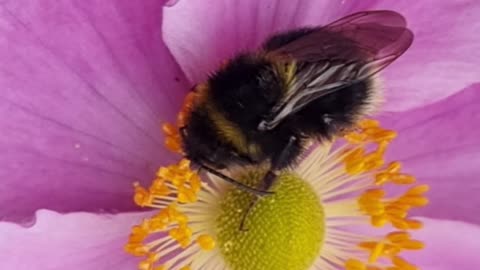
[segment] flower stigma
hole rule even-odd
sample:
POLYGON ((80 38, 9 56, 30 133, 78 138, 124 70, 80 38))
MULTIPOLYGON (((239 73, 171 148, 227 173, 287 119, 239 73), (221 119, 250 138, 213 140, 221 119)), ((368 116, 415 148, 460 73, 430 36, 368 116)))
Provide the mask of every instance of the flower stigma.
MULTIPOLYGON (((314 145, 309 153, 296 168, 283 171, 272 188, 275 194, 261 197, 246 219, 246 230, 241 229, 242 219, 255 195, 231 186, 217 177, 208 173, 200 175, 191 169, 189 160, 183 158, 176 164, 159 168, 150 187, 146 188, 135 182, 134 202, 139 206, 159 209, 155 214, 133 227, 125 250, 129 253, 143 258, 139 265, 139 270, 163 270, 230 269, 234 270, 269 269, 304 270, 311 269, 332 270, 336 269, 359 270, 414 270, 419 268, 405 258, 404 254, 424 249, 424 244, 412 237, 410 231, 422 229, 422 222, 408 216, 411 209, 425 206, 429 201, 424 195, 429 189, 428 185, 418 184, 414 176, 402 172, 400 162, 394 161, 388 162, 383 158, 388 146, 397 137, 397 132, 382 128, 378 121, 368 119, 359 121, 356 128, 328 144, 314 145)), ((183 126, 196 94, 188 94, 176 124, 163 124, 163 130, 166 136, 165 146, 175 153, 182 153, 179 127, 183 126)), ((264 170, 260 168, 248 168, 231 176, 247 185, 253 185, 262 179, 264 170)))

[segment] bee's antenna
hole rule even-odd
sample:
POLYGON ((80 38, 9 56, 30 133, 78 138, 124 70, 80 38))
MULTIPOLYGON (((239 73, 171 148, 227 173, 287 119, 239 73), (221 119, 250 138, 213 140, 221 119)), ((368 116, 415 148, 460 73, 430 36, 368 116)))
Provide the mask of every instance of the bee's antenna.
POLYGON ((251 193, 255 195, 260 196, 270 195, 274 193, 270 191, 266 190, 257 189, 244 184, 221 173, 203 164, 199 164, 200 168, 205 170, 233 185, 243 190, 251 193))
POLYGON ((240 230, 245 232, 249 230, 246 227, 246 223, 247 217, 248 217, 250 213, 253 209, 257 202, 259 198, 260 197, 255 197, 250 203, 247 208, 245 213, 243 214, 242 219, 240 225, 240 230))

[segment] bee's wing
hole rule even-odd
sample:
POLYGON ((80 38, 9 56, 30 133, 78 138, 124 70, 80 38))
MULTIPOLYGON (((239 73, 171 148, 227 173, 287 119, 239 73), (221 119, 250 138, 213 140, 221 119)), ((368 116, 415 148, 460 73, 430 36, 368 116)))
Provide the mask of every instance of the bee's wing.
POLYGON ((391 11, 367 11, 349 15, 326 26, 312 29, 287 42, 276 48, 270 48, 269 53, 277 57, 284 58, 288 61, 295 61, 299 67, 285 97, 273 108, 271 112, 259 125, 260 130, 272 129, 286 117, 298 111, 316 99, 370 77, 386 67, 407 50, 413 41, 413 33, 407 28, 405 19, 398 13, 391 11))

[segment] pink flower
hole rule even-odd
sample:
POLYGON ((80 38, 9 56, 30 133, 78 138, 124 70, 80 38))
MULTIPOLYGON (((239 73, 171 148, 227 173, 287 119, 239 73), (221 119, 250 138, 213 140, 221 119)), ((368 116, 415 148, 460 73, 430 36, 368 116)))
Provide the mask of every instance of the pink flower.
POLYGON ((476 179, 480 171, 480 82, 480 39, 478 35, 480 4, 476 0, 399 2, 381 1, 255 1, 180 1, 170 7, 164 7, 164 1, 152 0, 132 1, 114 0, 5 0, 0 3, 0 116, 0 149, 0 175, 2 182, 0 190, 0 269, 136 269, 137 261, 122 252, 129 228, 145 215, 132 202, 132 181, 148 182, 158 166, 176 160, 164 150, 160 124, 173 119, 185 94, 191 85, 202 80, 221 62, 236 52, 257 46, 271 33, 304 25, 325 23, 359 10, 392 9, 404 15, 415 34, 414 46, 384 72, 387 103, 381 118, 383 125, 400 133, 387 155, 404 163, 404 168, 431 186, 431 205, 416 214, 423 217, 427 227, 416 236, 429 245, 416 259, 422 269, 477 269, 480 265, 479 252, 480 217, 477 213, 480 206, 480 182, 476 179))

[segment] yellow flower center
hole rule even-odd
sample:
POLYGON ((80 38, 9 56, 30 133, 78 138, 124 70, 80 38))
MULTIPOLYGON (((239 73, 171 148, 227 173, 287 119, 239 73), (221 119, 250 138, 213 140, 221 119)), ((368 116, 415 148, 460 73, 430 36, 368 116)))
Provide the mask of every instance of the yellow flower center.
MULTIPOLYGON (((419 268, 402 258, 403 252, 423 249, 423 243, 412 238, 409 231, 422 228, 422 223, 409 217, 409 210, 426 205, 428 201, 424 195, 430 188, 426 185, 417 185, 415 177, 401 172, 401 164, 397 162, 385 162, 384 155, 390 142, 397 136, 396 132, 384 129, 374 120, 359 121, 357 128, 336 141, 336 148, 332 151, 332 145, 318 145, 293 171, 284 171, 273 188, 274 194, 261 198, 246 218, 245 230, 241 229, 242 220, 254 195, 236 189, 214 176, 206 174, 202 182, 200 175, 190 169, 190 162, 184 158, 177 164, 160 168, 150 187, 145 189, 136 182, 134 200, 139 206, 157 208, 158 212, 134 227, 125 248, 127 252, 144 258, 139 265, 140 270, 191 269, 231 269, 235 270, 252 269, 299 269, 396 270, 413 270, 419 268), (355 227, 370 226, 367 233, 356 232, 355 227), (377 227, 385 227, 383 234, 374 232, 377 227), (388 194, 391 187, 395 187, 395 195, 388 194)), ((166 124, 162 127, 166 135, 166 148, 181 154, 178 126, 166 124)), ((263 175, 259 169, 245 169, 240 176, 233 177, 253 186, 263 175)), ((189 95, 177 122, 183 122, 194 96, 189 95)))
MULTIPOLYGON (((310 185, 294 174, 286 173, 279 177, 277 184, 273 187, 274 195, 265 197, 260 199, 250 213, 246 217, 245 212, 254 198, 251 194, 240 190, 230 190, 221 201, 221 211, 216 222, 218 243, 221 252, 231 269, 240 270, 260 269, 269 270, 279 269, 300 270, 307 269, 315 260, 318 255, 324 238, 325 220, 322 207, 319 199, 310 185), (240 225, 245 217, 245 230, 241 230, 240 225)), ((249 184, 254 184, 262 179, 264 173, 256 173, 252 172, 238 179, 249 184)))

